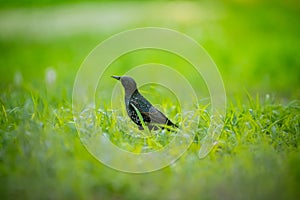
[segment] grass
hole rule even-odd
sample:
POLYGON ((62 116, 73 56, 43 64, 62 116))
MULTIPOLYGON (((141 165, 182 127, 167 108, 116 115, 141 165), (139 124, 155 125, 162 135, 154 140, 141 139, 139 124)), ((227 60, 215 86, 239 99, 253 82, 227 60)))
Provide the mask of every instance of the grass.
MULTIPOLYGON (((140 175, 124 174, 106 167, 98 162, 88 153, 79 140, 73 122, 70 105, 67 101, 56 106, 39 95, 22 90, 2 94, 2 102, 1 124, 1 195, 5 198, 48 198, 52 199, 63 198, 87 198, 96 199, 100 198, 145 199, 153 199, 160 193, 160 198, 184 198, 182 197, 208 199, 221 198, 238 199, 242 198, 257 199, 273 198, 286 199, 296 199, 299 194, 298 190, 300 177, 299 137, 300 125, 300 101, 294 101, 287 105, 282 105, 267 99, 263 102, 250 102, 236 106, 230 106, 227 111, 224 131, 217 146, 207 158, 199 160, 197 156, 200 144, 195 141, 183 157, 171 166, 156 172, 140 175), (15 95, 15 101, 9 101, 8 95, 15 95)), ((198 133, 202 133, 208 122, 203 114, 198 133)))
MULTIPOLYGON (((140 174, 122 173, 107 167, 99 162, 85 149, 77 134, 72 113, 72 88, 77 69, 88 53, 101 41, 110 35, 122 30, 122 28, 111 30, 107 32, 91 29, 69 35, 47 35, 43 38, 43 33, 35 37, 29 35, 34 32, 24 29, 24 35, 16 33, 4 35, 12 30, 0 30, 0 199, 7 199, 184 199, 298 199, 300 195, 300 121, 299 80, 299 26, 296 19, 300 18, 298 3, 282 3, 276 2, 271 4, 267 2, 215 4, 191 4, 198 9, 204 8, 207 21, 200 18, 172 22, 164 18, 156 21, 148 19, 128 25, 125 29, 140 26, 162 26, 177 29, 195 38, 206 48, 219 67, 227 90, 228 101, 222 134, 215 148, 205 159, 199 160, 197 155, 200 147, 200 140, 205 136, 209 125, 209 114, 206 101, 199 101, 199 125, 194 131, 196 135, 192 144, 185 154, 176 162, 161 170, 150 173, 140 174), (56 78, 53 82, 47 81, 46 74, 49 69, 56 73, 56 78)), ((137 152, 146 151, 145 140, 129 137, 124 130, 133 130, 134 125, 122 114, 115 116, 104 109, 97 111, 97 126, 106 131, 112 142, 124 149, 137 152)), ((161 52, 146 51, 133 53, 112 64, 123 73, 132 66, 150 62, 164 63, 178 68, 185 69, 185 63, 174 57, 161 52)), ((173 119, 181 119, 176 115, 177 107, 172 107, 174 100, 155 95, 148 97, 173 119)), ((158 149, 167 144, 174 136, 158 134, 146 143, 153 149, 158 149)), ((27 7, 21 12, 31 11, 40 13, 47 12, 44 7, 49 8, 48 3, 42 7, 27 7)), ((0 13, 19 12, 20 7, 9 6, 7 2, 0 13)), ((191 78, 192 82, 200 88, 205 100, 207 92, 203 86, 191 78)), ((150 87, 141 88, 147 98, 150 91, 155 89, 150 87)), ((102 86, 107 89, 117 82, 112 82, 102 86)), ((182 73, 191 74, 188 70, 182 70, 182 73)), ((119 4, 111 3, 112 8, 119 4)), ((131 2, 131 9, 136 5, 131 2)), ((150 6, 145 2, 144 8, 150 6)), ((1 18, 0 27, 4 24, 1 18)))

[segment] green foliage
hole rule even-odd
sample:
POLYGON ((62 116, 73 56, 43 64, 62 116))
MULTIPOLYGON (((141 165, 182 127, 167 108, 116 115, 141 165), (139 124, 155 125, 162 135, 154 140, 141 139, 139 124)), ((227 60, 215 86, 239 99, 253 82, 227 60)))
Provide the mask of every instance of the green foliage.
MULTIPOLYGON (((200 160, 196 157, 200 144, 195 141, 183 157, 173 165, 157 172, 141 175, 124 174, 106 167, 96 161, 83 147, 77 136, 72 116, 70 103, 57 97, 51 100, 37 92, 35 93, 30 90, 15 87, 13 91, 7 91, 1 95, 1 143, 0 159, 1 182, 1 196, 8 198, 48 198, 52 199, 61 198, 109 198, 138 199, 143 198, 147 199, 156 198, 158 193, 162 199, 171 197, 208 198, 222 198, 226 196, 231 199, 242 198, 246 195, 249 199, 256 198, 294 198, 298 195, 300 154, 299 150, 300 138, 300 101, 294 101, 285 106, 269 100, 254 102, 250 99, 246 104, 233 105, 228 108, 223 133, 218 144, 207 158, 200 160), (14 96, 12 102, 10 96, 14 96)), ((123 135, 113 131, 112 127, 119 123, 115 119, 103 113, 103 117, 107 116, 107 120, 101 120, 102 128, 107 130, 112 140, 122 148, 127 149, 126 143, 132 145, 132 141, 139 141, 126 139, 123 135)), ((205 114, 207 112, 203 107, 199 128, 196 132, 200 138, 204 135, 209 121, 205 114)))
MULTIPOLYGON (((87 54, 101 41, 111 35, 125 29, 121 28, 108 32, 83 30, 69 35, 55 33, 30 35, 30 27, 6 36, 7 30, 0 29, 0 199, 184 199, 298 199, 300 195, 300 134, 299 69, 299 3, 291 1, 254 2, 238 3, 229 1, 228 4, 215 3, 191 4, 202 9, 204 14, 195 20, 173 23, 161 17, 157 20, 149 18, 125 28, 148 26, 160 26, 177 29, 193 37, 206 48, 217 64, 223 77, 228 94, 227 114, 224 118, 224 128, 217 145, 205 159, 199 160, 197 156, 200 146, 200 141, 206 134, 209 124, 209 106, 205 100, 199 102, 194 111, 199 113, 199 125, 195 132, 196 136, 190 148, 178 161, 163 169, 152 173, 137 175, 122 173, 106 167, 90 155, 84 147, 77 134, 72 113, 71 99, 72 87, 77 70, 87 54), (52 68, 56 73, 56 81, 48 82, 46 72, 52 68)), ((126 116, 107 109, 97 109, 96 114, 96 123, 108 136, 112 142, 121 148, 138 153, 161 148, 169 143, 175 134, 164 132, 155 134, 149 139, 137 139, 127 134, 136 128, 126 116)), ((150 62, 164 63, 179 68, 195 83, 203 87, 193 76, 193 71, 186 70, 186 63, 166 53, 146 51, 133 53, 112 64, 123 72, 138 64, 150 62)), ((29 4, 5 1, 0 10, 0 26, 5 27, 2 16, 16 16, 21 13, 46 13, 48 5, 62 6, 53 1, 37 4, 31 0, 29 4), (6 15, 9 11, 14 15, 6 15)), ((180 108, 168 106, 175 102, 157 95, 149 97, 151 101, 161 105, 161 109, 179 123, 181 117, 176 115, 180 108)), ((141 90, 147 97, 154 88, 147 87, 141 90)), ((148 2, 143 4, 145 9, 155 5, 148 2)), ((140 137, 145 132, 135 131, 140 137)), ((57 8, 49 6, 51 13, 57 8)), ((138 4, 131 1, 130 7, 138 4)), ((158 4, 157 9, 166 4, 158 4)), ((113 7, 119 4, 109 3, 113 7)), ((104 91, 101 95, 107 95, 104 91)))

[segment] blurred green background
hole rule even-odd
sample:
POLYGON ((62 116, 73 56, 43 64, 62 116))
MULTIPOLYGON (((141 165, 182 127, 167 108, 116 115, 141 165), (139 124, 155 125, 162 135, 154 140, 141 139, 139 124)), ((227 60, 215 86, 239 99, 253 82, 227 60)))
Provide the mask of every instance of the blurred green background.
MULTIPOLYGON (((297 189, 300 184, 299 133, 299 103, 291 107, 278 107, 276 103, 268 105, 266 109, 249 105, 245 98, 249 94, 264 99, 272 99, 280 105, 300 99, 300 22, 300 3, 295 0, 282 1, 278 0, 270 1, 249 0, 207 1, 96 1, 83 2, 67 0, 63 1, 32 1, 20 0, 4 1, 0 0, 0 94, 1 100, 0 191, 1 199, 137 199, 151 199, 155 198, 168 199, 196 198, 203 199, 294 199, 300 195, 297 189), (219 150, 203 161, 199 161, 196 156, 198 144, 194 144, 185 156, 172 166, 158 172, 142 175, 124 174, 105 167, 92 158, 81 145, 72 122, 71 103, 72 88, 76 73, 85 58, 93 48, 106 38, 121 31, 146 26, 164 27, 180 31, 195 39, 204 47, 218 66, 224 82, 229 102, 239 102, 229 121, 233 123, 231 129, 241 116, 257 116, 257 121, 266 120, 267 125, 253 132, 273 134, 270 140, 256 134, 250 139, 242 134, 250 130, 244 127, 238 127, 240 135, 235 135, 226 146, 226 139, 219 150), (279 121, 284 134, 280 135, 271 123, 279 121), (292 136, 285 136, 286 133, 296 133, 292 136), (278 139, 274 148, 271 143, 278 139), (285 128, 282 120, 287 120, 285 128)), ((143 61, 143 57, 138 56, 119 62, 125 67, 136 61, 143 61)), ((168 57, 153 57, 144 60, 160 62, 168 57)), ((167 60, 170 65, 178 60, 167 60)))
POLYGON ((95 46, 108 37, 121 31, 138 27, 151 26, 164 27, 174 29, 186 34, 197 40, 206 49, 218 66, 222 75, 228 94, 234 94, 247 90, 253 94, 257 93, 264 94, 270 93, 283 98, 299 98, 300 64, 299 57, 299 3, 295 1, 227 1, 223 2, 197 1, 188 2, 168 1, 145 1, 141 2, 107 1, 99 3, 93 2, 85 3, 64 1, 3 1, 1 8, 0 18, 1 82, 2 87, 9 85, 14 79, 16 72, 21 72, 24 80, 38 84, 42 83, 46 68, 51 67, 56 70, 58 75, 57 80, 62 81, 70 88, 73 82, 75 73, 86 56, 95 46))

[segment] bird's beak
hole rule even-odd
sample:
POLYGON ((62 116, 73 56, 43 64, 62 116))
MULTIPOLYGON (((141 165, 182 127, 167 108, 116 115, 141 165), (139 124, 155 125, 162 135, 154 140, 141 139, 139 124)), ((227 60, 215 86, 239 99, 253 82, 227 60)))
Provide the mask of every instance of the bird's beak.
POLYGON ((114 79, 120 80, 121 77, 119 76, 111 76, 112 78, 116 78, 114 79))

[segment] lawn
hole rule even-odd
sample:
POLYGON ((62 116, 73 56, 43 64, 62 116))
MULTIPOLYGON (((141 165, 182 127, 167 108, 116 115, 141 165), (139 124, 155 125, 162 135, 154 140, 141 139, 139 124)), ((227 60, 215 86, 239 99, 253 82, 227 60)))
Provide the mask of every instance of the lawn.
MULTIPOLYGON (((298 199, 300 195, 300 73, 300 23, 300 4, 295 1, 238 1, 214 2, 204 1, 200 3, 171 1, 159 2, 121 2, 115 1, 82 3, 67 1, 63 2, 47 1, 36 2, 32 1, 0 1, 0 93, 0 199, 298 199), (111 69, 104 74, 108 81, 97 88, 96 101, 97 128, 101 129, 113 143, 123 149, 139 153, 146 147, 151 150, 158 150, 169 144, 176 134, 163 132, 147 141, 128 136, 125 132, 137 129, 124 113, 123 92, 114 96, 113 105, 120 111, 118 116, 111 115, 112 111, 106 107, 102 108, 100 98, 111 102, 110 95, 113 90, 118 91, 122 86, 114 80, 108 80, 109 75, 122 75, 135 66, 147 63, 161 63, 172 67, 185 76, 198 91, 199 100, 191 105, 198 117, 197 126, 189 129, 195 136, 190 147, 177 161, 162 169, 152 172, 139 174, 125 173, 108 167, 93 157, 84 146, 78 135, 72 111, 72 93, 76 74, 84 60, 98 44, 113 35, 129 29, 154 26, 174 29, 191 37, 204 47, 216 64, 223 79, 227 97, 226 114, 222 119, 223 126, 221 136, 210 154, 203 159, 198 158, 199 149, 202 145, 200 141, 207 133, 210 121, 209 104, 209 93, 203 80, 195 77, 187 62, 167 52, 151 50, 137 51, 121 57, 111 64, 111 69)), ((180 110, 172 92, 157 85, 146 85, 140 88, 142 93, 176 122, 181 123, 177 114, 180 110)), ((148 74, 139 75, 138 79, 149 78, 148 74)))

